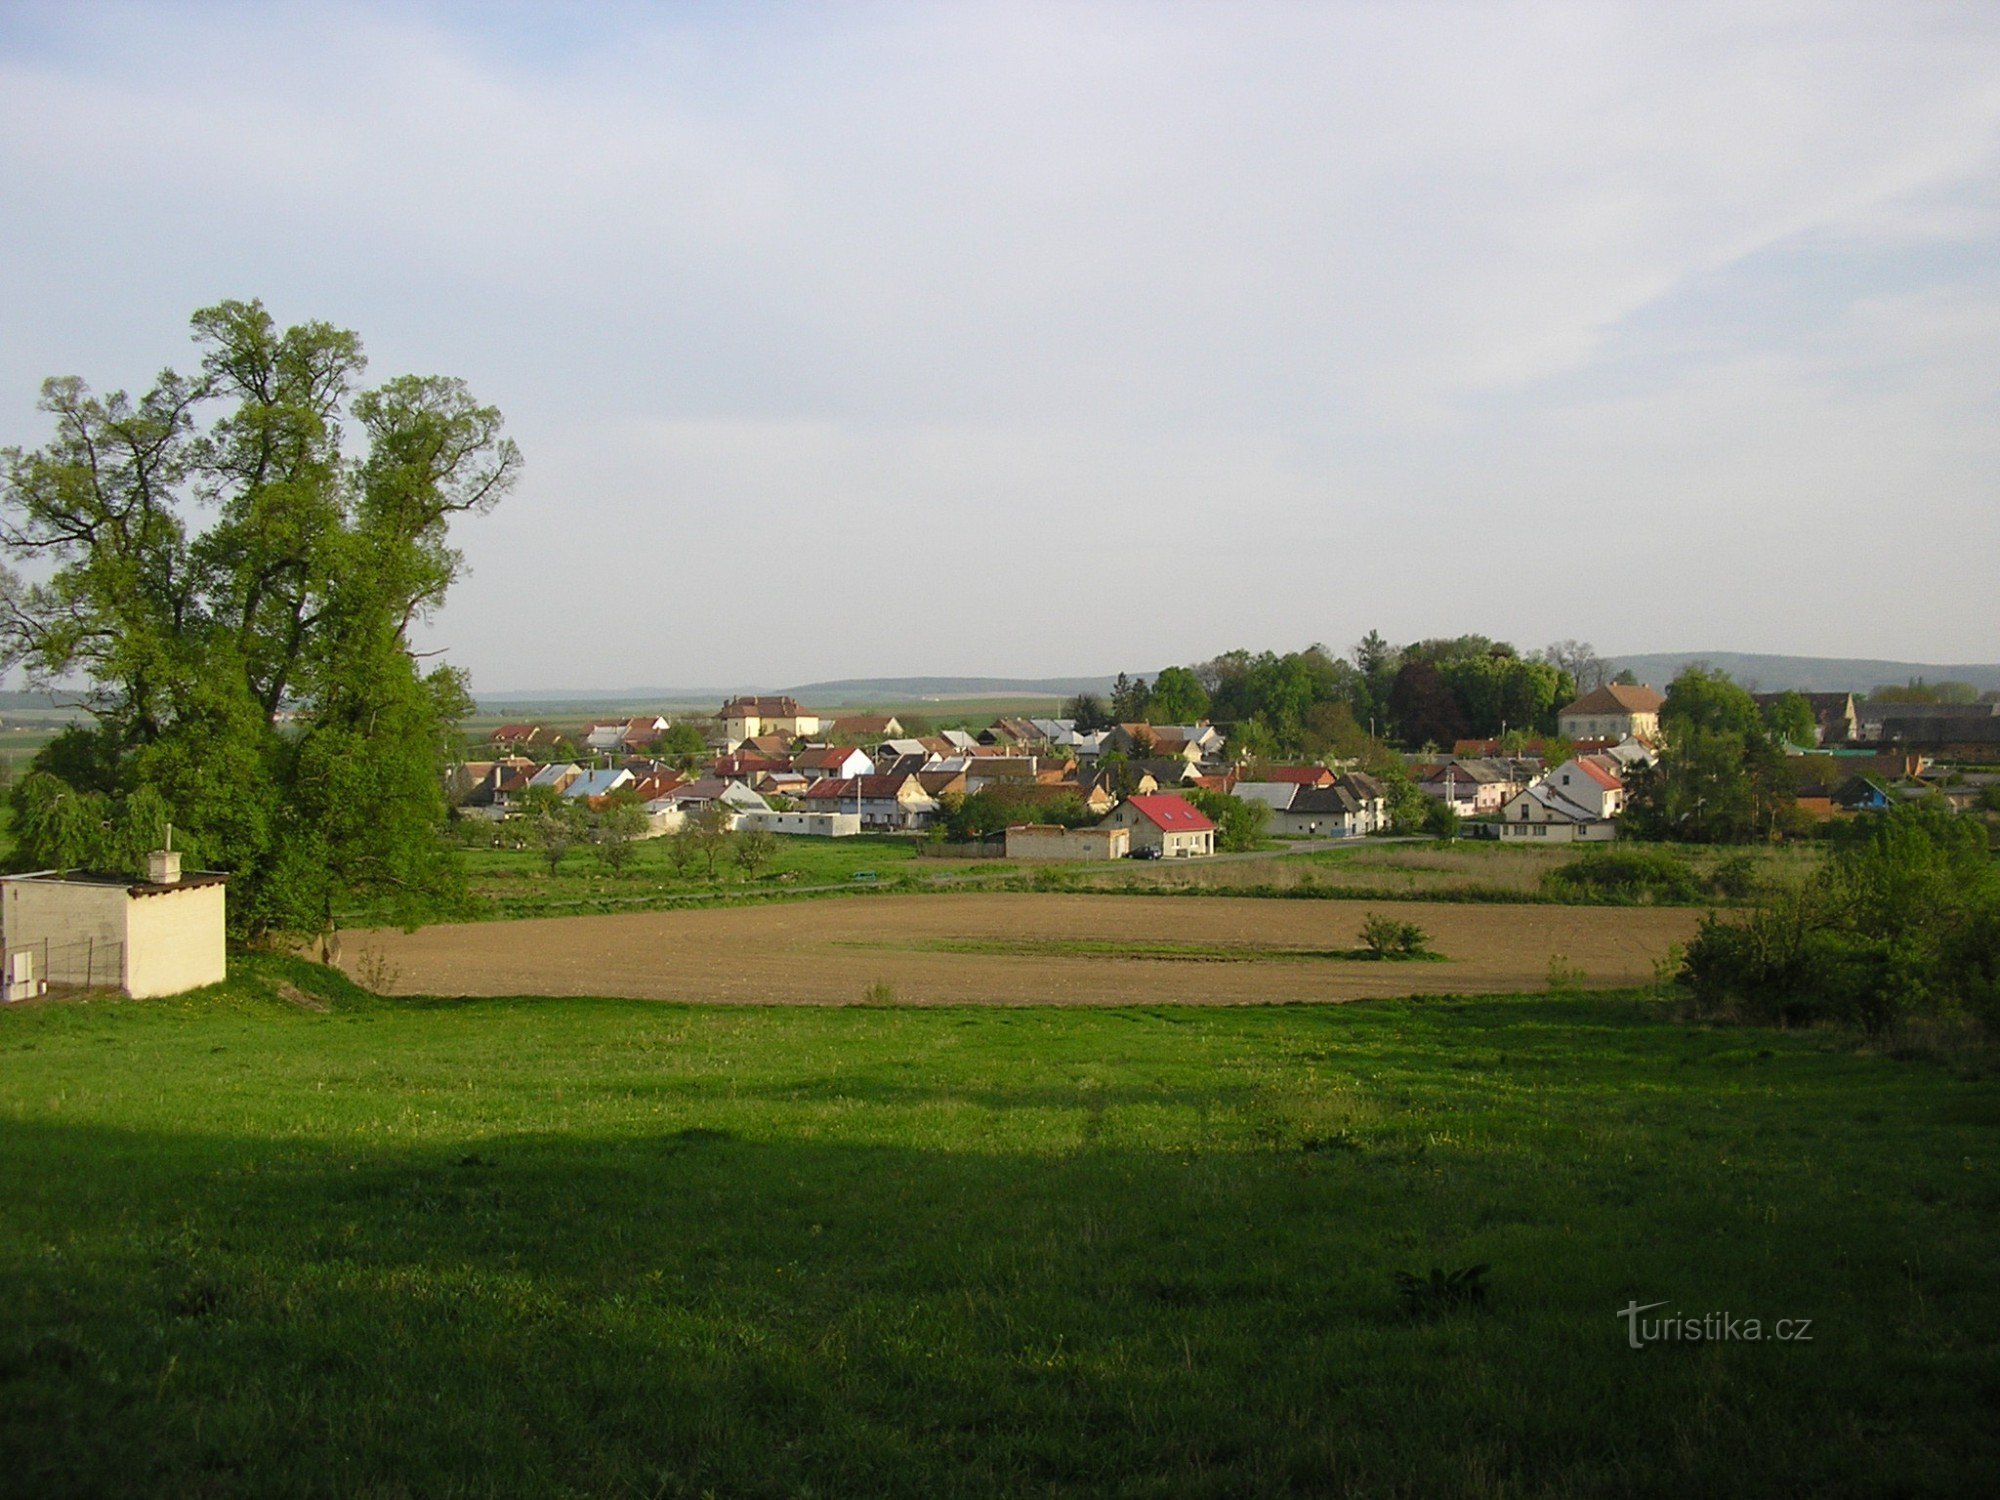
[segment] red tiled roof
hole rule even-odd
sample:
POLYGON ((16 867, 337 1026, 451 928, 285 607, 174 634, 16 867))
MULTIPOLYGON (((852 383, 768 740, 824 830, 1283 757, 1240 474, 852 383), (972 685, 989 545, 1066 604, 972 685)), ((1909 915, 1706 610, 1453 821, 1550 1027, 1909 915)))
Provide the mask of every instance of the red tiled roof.
POLYGON ((1585 758, 1579 758, 1576 763, 1581 769, 1602 787, 1608 790, 1622 790, 1623 784, 1619 778, 1585 758))
POLYGON ((1324 766, 1272 766, 1263 769, 1256 778, 1263 781, 1293 783, 1311 786, 1329 784, 1334 780, 1334 773, 1324 766))
POLYGON ((1175 832, 1212 831, 1215 826, 1209 818, 1184 798, 1161 794, 1157 795, 1136 795, 1126 800, 1128 806, 1164 831, 1175 832))
POLYGON ((858 783, 860 797, 865 800, 896 800, 909 776, 890 774, 886 775, 868 775, 857 778, 828 778, 815 782, 803 795, 808 799, 820 801, 855 797, 858 783))

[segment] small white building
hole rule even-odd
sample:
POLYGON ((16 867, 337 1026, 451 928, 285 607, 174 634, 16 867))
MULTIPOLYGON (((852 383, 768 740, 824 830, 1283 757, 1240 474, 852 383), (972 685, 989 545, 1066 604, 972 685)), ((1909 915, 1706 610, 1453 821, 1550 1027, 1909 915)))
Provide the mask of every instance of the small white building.
POLYGON ((862 830, 861 816, 851 812, 773 811, 747 811, 737 815, 736 826, 739 831, 759 830, 789 836, 840 837, 858 836, 862 830))
POLYGON ((222 981, 226 976, 225 921, 226 875, 207 872, 181 873, 178 853, 157 851, 151 855, 148 880, 42 872, 0 877, 0 967, 9 1001, 40 993, 46 985, 117 988, 136 999, 166 996, 222 981))
POLYGON ((1130 853, 1131 835, 1129 829, 1118 827, 1069 828, 1061 825, 1016 825, 1005 829, 1005 854, 1008 859, 1043 861, 1107 860, 1124 858, 1130 853))

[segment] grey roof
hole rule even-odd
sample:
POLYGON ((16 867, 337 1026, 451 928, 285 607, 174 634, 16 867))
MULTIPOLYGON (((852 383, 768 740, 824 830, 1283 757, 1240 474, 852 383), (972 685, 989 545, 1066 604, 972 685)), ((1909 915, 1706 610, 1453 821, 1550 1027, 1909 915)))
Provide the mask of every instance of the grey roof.
POLYGON ((1262 803, 1274 811, 1294 810, 1296 796, 1302 789, 1301 783, 1291 782, 1253 782, 1245 781, 1236 783, 1231 794, 1242 800, 1262 803))
POLYGON ((1300 787, 1288 810, 1291 814, 1355 814, 1361 811, 1361 801, 1345 788, 1336 785, 1329 787, 1300 787))

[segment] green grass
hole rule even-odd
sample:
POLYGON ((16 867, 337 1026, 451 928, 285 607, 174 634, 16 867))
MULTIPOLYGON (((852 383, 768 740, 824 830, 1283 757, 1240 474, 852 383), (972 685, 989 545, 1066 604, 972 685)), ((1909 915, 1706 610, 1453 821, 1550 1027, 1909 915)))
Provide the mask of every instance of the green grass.
MULTIPOLYGON (((901 876, 922 877, 968 873, 998 876, 1007 873, 999 861, 918 860, 914 838, 864 834, 846 839, 779 836, 773 858, 752 876, 722 855, 712 878, 699 860, 683 874, 671 864, 668 839, 648 839, 634 843, 629 868, 614 874, 585 848, 573 849, 551 877, 546 862, 532 849, 475 845, 464 852, 473 905, 467 916, 489 918, 565 915, 671 906, 694 900, 736 900, 786 896, 820 885, 852 886, 857 872, 874 872, 878 886, 897 882, 901 876)), ((343 914, 343 921, 353 926, 370 920, 367 910, 343 914)), ((516 831, 508 824, 504 838, 516 831)))
POLYGON ((1969 1070, 1850 1054, 1814 1036, 1692 1029, 1638 998, 1472 1000, 1246 1010, 705 1009, 606 1001, 378 1002, 309 967, 260 961, 220 991, 170 1002, 49 1005, 0 1015, 0 1490, 15 1494, 1610 1495, 1986 1492, 2000 1379, 1999 1084, 1969 1070), (1679 1312, 1814 1319, 1811 1342, 1627 1346, 1617 1308, 1665 1299, 1679 1312), (1398 1307, 1392 1273, 1492 1264, 1490 1305, 1411 1320, 1398 1307))

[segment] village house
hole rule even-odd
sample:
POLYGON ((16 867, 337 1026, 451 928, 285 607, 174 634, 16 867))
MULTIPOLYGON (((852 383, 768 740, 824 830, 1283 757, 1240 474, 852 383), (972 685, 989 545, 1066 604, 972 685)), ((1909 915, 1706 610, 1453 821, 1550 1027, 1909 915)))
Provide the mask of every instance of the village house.
POLYGON ((562 738, 538 724, 520 723, 501 725, 488 738, 488 742, 497 748, 516 751, 534 747, 549 748, 562 738))
POLYGON ((1624 807, 1625 789, 1620 778, 1592 757, 1576 757, 1557 768, 1539 782, 1521 791, 1505 804, 1497 830, 1502 839, 1538 839, 1546 841, 1595 841, 1616 838, 1616 818, 1624 807))
POLYGON ((601 810, 605 799, 618 790, 634 786, 637 779, 628 769, 616 768, 603 770, 587 770, 562 789, 562 795, 567 798, 582 801, 593 810, 601 810))
POLYGON ((865 828, 893 831, 916 831, 927 827, 939 809, 939 802, 924 789, 916 774, 866 775, 854 778, 828 778, 812 784, 801 800, 806 811, 844 811, 858 813, 865 828))
POLYGON ((1559 733, 1570 740, 1622 740, 1627 736, 1650 741, 1658 736, 1659 712, 1666 699, 1648 686, 1608 683, 1560 709, 1558 716, 1559 733))
POLYGON ((583 773, 583 767, 573 762, 553 762, 539 768, 526 782, 527 788, 546 788, 557 793, 564 793, 583 773))
POLYGON ((740 696, 725 703, 717 715, 724 735, 734 745, 766 733, 777 733, 793 738, 812 738, 820 733, 822 720, 818 714, 805 710, 790 696, 740 696))
POLYGON ((904 725, 894 716, 856 715, 836 718, 825 731, 831 740, 840 744, 858 745, 904 736, 904 725))
POLYGON ((1151 857, 1174 858, 1208 856, 1215 852, 1215 824, 1184 798, 1169 794, 1133 795, 1111 813, 1100 827, 1126 829, 1130 832, 1133 856, 1141 856, 1147 851, 1155 851, 1151 857))
POLYGON ((1513 796, 1524 789, 1525 783, 1516 780, 1510 770, 1491 760, 1475 758, 1449 760, 1427 768, 1415 778, 1416 788, 1425 795, 1443 801, 1460 816, 1469 818, 1496 812, 1513 796))
POLYGON ((643 750, 658 742, 671 725, 665 717, 654 715, 617 720, 593 722, 584 729, 583 742, 585 749, 606 753, 643 750))
POLYGON ((1382 828, 1386 820, 1386 792, 1375 779, 1360 773, 1349 773, 1324 786, 1297 781, 1237 782, 1232 795, 1264 804, 1272 813, 1266 830, 1278 837, 1360 837, 1382 828))

